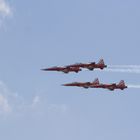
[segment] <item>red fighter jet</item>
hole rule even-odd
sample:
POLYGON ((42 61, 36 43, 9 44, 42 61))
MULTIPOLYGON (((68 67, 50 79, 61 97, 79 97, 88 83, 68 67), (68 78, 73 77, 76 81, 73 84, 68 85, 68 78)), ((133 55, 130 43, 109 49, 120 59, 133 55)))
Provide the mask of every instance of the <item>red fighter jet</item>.
POLYGON ((95 62, 87 63, 78 63, 66 66, 69 67, 77 67, 86 68, 90 70, 93 70, 99 68, 99 69, 103 69, 107 67, 107 64, 106 66, 103 59, 99 59, 101 60, 96 64, 95 62))
POLYGON ((64 67, 56 67, 58 66, 54 67, 42 69, 40 70, 47 71, 60 71, 65 73, 74 72, 78 73, 78 72, 82 70, 78 67, 66 67, 68 66, 64 67))
POLYGON ((123 89, 128 88, 125 84, 124 80, 122 80, 119 82, 120 83, 116 85, 116 89, 118 89, 125 90, 123 89))
POLYGON ((121 80, 119 83, 119 84, 114 83, 110 84, 105 84, 99 83, 99 79, 98 81, 98 84, 95 85, 93 84, 90 85, 91 88, 103 88, 108 89, 112 91, 116 89, 120 89, 123 90, 128 87, 126 86, 124 80, 121 80))
MULTIPOLYGON (((90 88, 91 84, 90 82, 75 82, 66 84, 62 85, 64 86, 73 86, 82 87, 88 89, 86 88, 90 88)), ((96 85, 99 84, 98 79, 95 79, 92 83, 92 85, 96 85)))

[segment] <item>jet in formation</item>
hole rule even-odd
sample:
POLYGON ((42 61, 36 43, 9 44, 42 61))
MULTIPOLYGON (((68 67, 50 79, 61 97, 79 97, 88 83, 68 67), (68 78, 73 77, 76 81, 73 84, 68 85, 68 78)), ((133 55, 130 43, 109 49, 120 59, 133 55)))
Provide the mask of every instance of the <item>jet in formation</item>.
POLYGON ((83 70, 80 68, 86 68, 90 70, 99 69, 103 69, 107 67, 107 64, 106 66, 103 59, 99 59, 101 60, 97 63, 93 62, 89 63, 78 63, 70 65, 68 65, 64 67, 56 67, 58 66, 49 68, 42 69, 40 70, 47 71, 60 71, 65 73, 74 72, 78 73, 78 72, 83 70))
POLYGON ((40 70, 47 71, 60 71, 65 73, 74 72, 78 73, 78 72, 82 70, 81 68, 77 67, 59 67, 55 66, 57 67, 45 68, 47 69, 42 69, 40 70))
POLYGON ((63 84, 63 86, 75 86, 79 87, 88 88, 92 85, 98 85, 99 83, 98 79, 96 78, 92 83, 90 82, 72 82, 74 83, 63 84))
POLYGON ((66 66, 69 67, 75 67, 86 68, 90 70, 99 69, 103 69, 107 67, 107 64, 106 66, 103 59, 99 59, 101 60, 97 63, 93 62, 87 63, 78 63, 66 66))
POLYGON ((97 78, 92 82, 84 82, 86 83, 75 82, 62 85, 65 86, 74 86, 86 88, 100 88, 107 89, 112 91, 116 89, 124 90, 124 89, 128 87, 126 86, 124 80, 121 80, 118 84, 114 83, 108 84, 103 84, 99 82, 98 78, 97 78))
POLYGON ((96 85, 91 86, 89 87, 97 88, 101 88, 108 89, 112 91, 116 89, 120 89, 123 90, 128 87, 126 86, 124 80, 121 80, 118 84, 114 83, 108 84, 104 84, 100 83, 96 85))

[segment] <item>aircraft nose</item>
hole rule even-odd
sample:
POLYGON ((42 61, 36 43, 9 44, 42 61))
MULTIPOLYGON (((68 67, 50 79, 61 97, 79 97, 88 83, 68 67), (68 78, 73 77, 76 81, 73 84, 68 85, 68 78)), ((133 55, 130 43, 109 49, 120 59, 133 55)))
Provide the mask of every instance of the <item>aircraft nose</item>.
POLYGON ((61 84, 61 86, 66 86, 66 84, 61 84))
POLYGON ((63 84, 60 86, 69 86, 67 84, 63 84))
POLYGON ((45 71, 47 69, 41 69, 39 70, 45 71))

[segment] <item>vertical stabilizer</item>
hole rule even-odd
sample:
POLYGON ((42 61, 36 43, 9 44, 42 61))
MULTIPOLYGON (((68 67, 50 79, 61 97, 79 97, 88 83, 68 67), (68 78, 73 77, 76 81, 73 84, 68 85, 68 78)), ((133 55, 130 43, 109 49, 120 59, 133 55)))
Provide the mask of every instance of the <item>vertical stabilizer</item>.
POLYGON ((99 79, 97 78, 92 82, 95 84, 99 84, 99 79))
POLYGON ((98 63, 99 64, 105 65, 104 64, 104 60, 102 59, 100 59, 98 63))
POLYGON ((125 84, 124 80, 121 80, 118 85, 121 86, 125 86, 125 84))

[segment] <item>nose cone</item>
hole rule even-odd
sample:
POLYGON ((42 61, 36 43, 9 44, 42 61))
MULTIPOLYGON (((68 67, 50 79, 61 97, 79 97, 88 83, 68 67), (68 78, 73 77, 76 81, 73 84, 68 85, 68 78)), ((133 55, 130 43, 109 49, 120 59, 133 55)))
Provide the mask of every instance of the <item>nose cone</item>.
POLYGON ((66 84, 62 84, 61 86, 66 86, 66 84))
POLYGON ((69 84, 63 84, 60 86, 69 86, 69 84))
POLYGON ((49 69, 45 68, 43 69, 41 69, 39 70, 46 71, 49 69))

